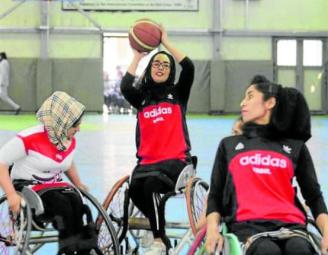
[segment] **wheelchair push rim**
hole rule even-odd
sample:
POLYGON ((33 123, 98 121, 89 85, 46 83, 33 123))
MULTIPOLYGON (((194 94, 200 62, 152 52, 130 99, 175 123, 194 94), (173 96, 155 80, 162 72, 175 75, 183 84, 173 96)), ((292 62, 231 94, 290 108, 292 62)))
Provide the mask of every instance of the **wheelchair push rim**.
POLYGON ((31 229, 32 216, 31 215, 31 210, 28 204, 22 198, 21 208, 19 213, 15 216, 12 215, 9 209, 8 202, 5 195, 0 198, 0 254, 5 255, 28 254, 29 240, 31 229))

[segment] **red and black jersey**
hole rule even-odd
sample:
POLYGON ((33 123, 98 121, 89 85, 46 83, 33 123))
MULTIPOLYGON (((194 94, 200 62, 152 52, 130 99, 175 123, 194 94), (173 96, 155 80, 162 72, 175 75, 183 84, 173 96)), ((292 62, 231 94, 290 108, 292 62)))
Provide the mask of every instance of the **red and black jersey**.
POLYGON ((186 160, 187 154, 190 150, 190 146, 187 129, 184 116, 185 114, 182 106, 178 102, 174 102, 174 99, 167 98, 165 100, 151 104, 146 105, 138 110, 137 139, 137 146, 138 150, 137 155, 140 161, 140 164, 153 164, 162 161, 176 159, 184 161, 186 160))
POLYGON ((295 177, 305 200, 315 217, 321 213, 327 211, 317 179, 312 160, 306 145, 302 141, 289 139, 272 139, 258 135, 253 130, 252 136, 245 135, 228 137, 222 140, 219 146, 212 172, 210 193, 209 193, 207 213, 216 212, 220 213, 226 222, 275 221, 286 223, 305 224, 305 217, 303 213, 296 203, 296 196, 292 181, 295 177))
POLYGON ((142 89, 138 89, 133 86, 134 78, 136 78, 127 72, 121 81, 121 90, 125 98, 138 110, 137 117, 136 139, 138 163, 142 165, 149 164, 154 164, 162 161, 171 160, 178 160, 185 161, 189 157, 190 145, 189 136, 185 117, 187 105, 194 76, 194 66, 191 60, 186 57, 180 63, 182 69, 178 83, 165 90, 160 90, 160 86, 165 86, 159 84, 154 86, 159 86, 159 91, 163 94, 153 96, 142 89))

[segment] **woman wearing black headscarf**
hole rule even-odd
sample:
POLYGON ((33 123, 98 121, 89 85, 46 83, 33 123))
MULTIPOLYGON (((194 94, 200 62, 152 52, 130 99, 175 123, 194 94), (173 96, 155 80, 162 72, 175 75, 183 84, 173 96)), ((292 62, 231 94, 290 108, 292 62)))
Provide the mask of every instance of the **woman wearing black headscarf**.
POLYGON ((261 76, 255 76, 247 90, 241 104, 241 113, 244 124, 242 135, 224 138, 221 142, 218 149, 212 172, 210 193, 208 198, 207 221, 207 234, 206 247, 209 252, 214 252, 215 246, 218 245, 218 250, 222 250, 223 238, 218 229, 218 225, 221 219, 227 224, 228 231, 234 233, 240 241, 247 245, 247 255, 262 255, 266 254, 275 255, 318 254, 317 249, 306 239, 306 217, 299 206, 296 197, 297 195, 293 186, 293 179, 296 179, 306 203, 309 207, 323 236, 321 244, 321 251, 326 254, 328 247, 328 219, 327 210, 316 175, 311 156, 305 144, 311 136, 310 113, 303 95, 294 88, 284 88, 280 85, 274 84, 261 76), (254 235, 269 231, 276 231, 277 238, 263 237, 254 240, 254 235))
POLYGON ((172 190, 182 169, 191 162, 189 137, 185 117, 190 92, 194 77, 194 66, 191 60, 172 45, 169 41, 165 29, 161 26, 162 34, 161 42, 170 53, 163 51, 156 53, 151 59, 143 75, 139 89, 133 86, 136 70, 140 61, 145 54, 134 50, 134 57, 121 83, 121 89, 122 93, 129 103, 137 109, 136 145, 138 162, 133 172, 131 180, 129 194, 133 202, 144 214, 149 219, 155 241, 146 254, 165 254, 170 245, 165 233, 165 218, 158 209, 158 193, 166 193, 172 190), (175 60, 179 63, 182 68, 178 82, 174 84, 176 71, 175 60))

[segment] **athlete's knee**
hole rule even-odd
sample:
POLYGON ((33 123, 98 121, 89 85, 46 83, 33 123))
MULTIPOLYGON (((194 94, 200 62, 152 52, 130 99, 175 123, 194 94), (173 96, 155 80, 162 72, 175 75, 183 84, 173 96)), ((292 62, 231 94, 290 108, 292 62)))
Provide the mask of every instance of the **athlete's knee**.
POLYGON ((169 189, 166 188, 167 185, 166 184, 159 176, 152 176, 150 177, 149 177, 145 180, 144 191, 146 194, 153 193, 164 193, 168 191, 169 189))
POLYGON ((265 238, 260 238, 262 239, 258 239, 249 249, 247 253, 247 255, 282 255, 282 253, 280 247, 274 242, 269 239, 265 238))
POLYGON ((131 178, 129 185, 129 193, 140 193, 140 189, 141 191, 144 185, 144 180, 140 178, 131 178))
POLYGON ((284 254, 293 255, 310 255, 314 254, 313 248, 312 247, 308 241, 300 237, 294 237, 287 240, 284 247, 284 254))

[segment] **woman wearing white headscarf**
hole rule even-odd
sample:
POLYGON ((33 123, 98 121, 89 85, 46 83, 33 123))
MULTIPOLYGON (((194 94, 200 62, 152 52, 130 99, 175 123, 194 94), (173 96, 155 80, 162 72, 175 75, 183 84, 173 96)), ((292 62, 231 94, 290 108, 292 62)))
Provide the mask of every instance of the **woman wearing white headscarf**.
MULTIPOLYGON (((21 189, 24 185, 57 183, 62 181, 62 174, 65 173, 66 175, 75 186, 82 189, 87 188, 81 182, 74 163, 73 158, 76 146, 76 141, 74 136, 80 129, 81 119, 85 109, 83 105, 75 99, 64 92, 57 91, 50 96, 42 105, 36 115, 41 124, 27 129, 20 132, 0 149, 0 185, 6 194, 10 208, 14 213, 19 211, 21 198, 16 191, 21 189), (8 170, 12 165, 11 172, 8 170)), ((46 215, 54 218, 53 222, 59 233, 59 250, 58 254, 85 254, 80 252, 77 246, 79 239, 79 234, 82 230, 83 205, 80 199, 72 192, 64 193, 60 190, 50 190, 40 195, 44 205, 46 215)))

